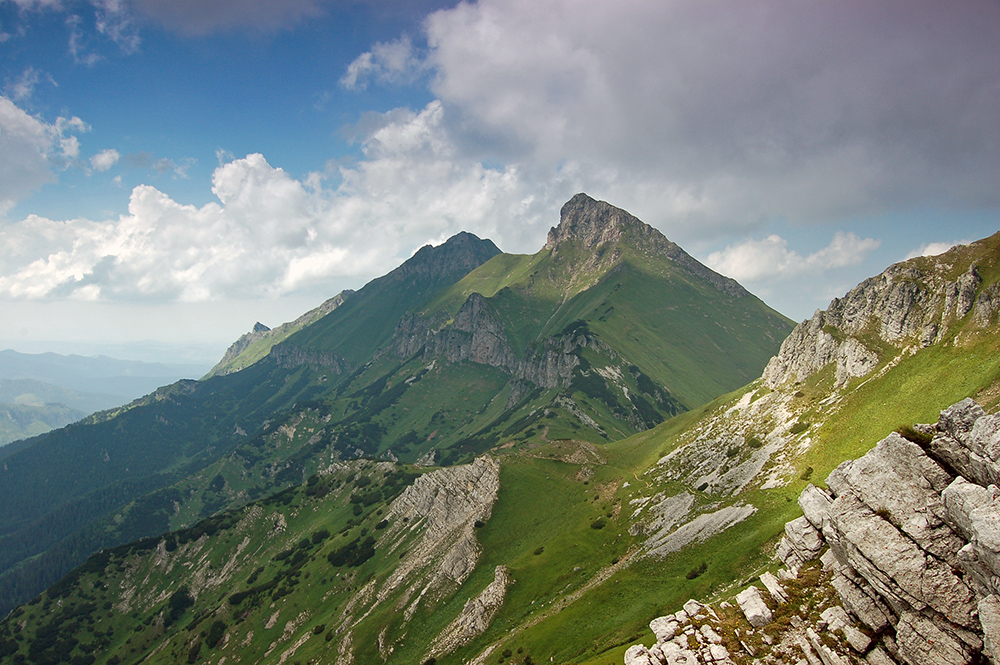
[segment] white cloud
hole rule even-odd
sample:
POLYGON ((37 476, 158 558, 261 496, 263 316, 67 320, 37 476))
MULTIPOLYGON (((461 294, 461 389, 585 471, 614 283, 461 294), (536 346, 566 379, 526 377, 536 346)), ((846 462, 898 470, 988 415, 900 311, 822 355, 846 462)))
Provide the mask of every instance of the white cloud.
MULTIPOLYGON (((805 224, 933 204, 956 207, 1000 205, 1000 163, 996 151, 1000 136, 994 110, 1000 106, 1000 43, 995 39, 1000 13, 995 3, 975 0, 956 12, 931 2, 832 2, 790 3, 776 0, 748 3, 625 0, 613 4, 599 0, 482 0, 433 13, 426 21, 427 65, 433 72, 432 90, 447 109, 459 152, 472 158, 554 169, 571 166, 588 188, 616 194, 616 201, 647 219, 668 218, 686 239, 755 228, 776 217, 805 224)), ((355 61, 342 80, 358 86, 380 71, 374 50, 355 61)))
POLYGON ((69 132, 83 132, 88 130, 87 124, 78 118, 59 118, 52 125, 27 113, 8 98, 0 96, 0 153, 3 157, 0 161, 0 216, 21 200, 25 198, 44 184, 55 180, 54 168, 64 167, 67 160, 74 160, 79 155, 79 140, 69 132))
POLYGON ((515 169, 488 169, 477 163, 458 160, 443 128, 444 110, 436 101, 420 112, 391 111, 361 143, 366 158, 353 167, 339 168, 336 188, 323 186, 327 178, 317 173, 297 180, 256 153, 221 164, 213 173, 212 190, 219 201, 199 207, 182 204, 146 184, 133 189, 127 214, 115 220, 51 220, 33 216, 0 228, 0 245, 9 248, 0 258, 0 297, 19 299, 72 299, 194 302, 219 299, 272 297, 313 292, 329 296, 331 280, 364 280, 390 270, 423 243, 442 240, 464 229, 499 242, 523 243, 525 228, 539 230, 558 217, 536 185, 515 169))
POLYGON ((861 264, 868 254, 879 247, 880 241, 869 238, 862 239, 851 233, 837 232, 828 246, 806 256, 789 249, 787 240, 775 234, 760 240, 752 239, 710 254, 705 262, 715 270, 739 281, 752 282, 789 279, 812 273, 861 264))
POLYGON ((364 89, 371 80, 381 83, 399 84, 411 82, 425 70, 425 63, 415 54, 410 37, 405 36, 392 42, 376 44, 371 51, 366 52, 350 63, 345 74, 340 80, 340 84, 347 89, 364 89))
POLYGON ((120 155, 118 151, 114 149, 106 149, 92 156, 90 159, 91 168, 96 171, 101 172, 107 171, 119 161, 120 155))
POLYGON ((957 245, 969 244, 972 241, 967 239, 953 242, 933 242, 925 244, 918 248, 910 252, 906 255, 904 260, 922 256, 935 256, 945 252, 957 245))
POLYGON ((36 87, 43 79, 55 86, 55 83, 51 76, 29 66, 5 88, 5 90, 9 98, 16 102, 24 102, 33 97, 36 87))

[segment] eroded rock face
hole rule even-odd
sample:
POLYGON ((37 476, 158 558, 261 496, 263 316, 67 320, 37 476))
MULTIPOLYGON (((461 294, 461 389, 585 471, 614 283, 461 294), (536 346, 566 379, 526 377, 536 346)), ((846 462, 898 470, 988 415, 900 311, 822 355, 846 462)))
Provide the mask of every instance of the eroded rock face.
POLYGON ((482 549, 475 535, 475 523, 488 521, 499 490, 499 463, 488 455, 477 459, 471 464, 445 468, 421 476, 391 503, 388 512, 389 526, 379 539, 394 548, 402 542, 404 531, 420 533, 419 538, 406 552, 399 564, 380 590, 378 596, 384 599, 401 587, 405 587, 404 597, 409 601, 404 614, 409 619, 421 602, 433 602, 439 594, 452 590, 465 581, 474 569, 482 549))
MULTIPOLYGON (((979 665, 1000 662, 1000 488, 990 482, 1000 471, 996 458, 1000 443, 1000 419, 988 414, 969 399, 944 410, 937 425, 917 427, 934 438, 921 446, 893 433, 861 458, 843 463, 827 477, 828 490, 809 485, 798 499, 805 515, 788 523, 776 553, 788 568, 760 576, 770 599, 753 585, 734 598, 746 623, 734 631, 732 614, 726 624, 707 627, 727 645, 739 645, 738 662, 898 665, 979 665), (816 595, 804 605, 781 583, 801 576, 803 570, 810 570, 816 595), (770 641, 754 646, 753 633, 765 627, 770 641), (968 471, 975 479, 955 474, 968 471)), ((630 649, 631 662, 643 665, 668 665, 675 662, 712 663, 710 650, 687 648, 696 643, 688 612, 682 610, 650 622, 657 644, 630 649)), ((714 609, 699 604, 697 612, 707 626, 714 609)), ((952 307, 971 307, 957 288, 952 307)))
POLYGON ((797 326, 783 343, 779 352, 769 363, 763 374, 764 384, 773 389, 789 380, 801 381, 831 363, 836 363, 836 385, 841 386, 851 379, 867 375, 883 361, 875 350, 864 343, 865 336, 875 334, 881 342, 900 348, 913 345, 925 347, 942 340, 952 324, 973 312, 973 324, 983 328, 991 324, 1000 309, 1000 290, 994 285, 976 294, 983 281, 974 263, 958 279, 950 280, 943 265, 937 262, 928 266, 917 261, 908 261, 891 266, 882 274, 864 281, 843 297, 834 299, 825 311, 817 310, 813 317, 797 326))
POLYGON ((596 345, 608 353, 612 350, 594 336, 580 332, 548 338, 537 348, 520 358, 513 352, 502 322, 486 298, 477 293, 472 293, 457 313, 450 325, 442 325, 411 313, 400 320, 388 349, 403 359, 422 352, 424 358, 442 357, 453 363, 469 361, 497 368, 510 375, 516 383, 526 381, 543 388, 568 387, 579 359, 575 352, 579 349, 596 345))
POLYGON ((450 652, 457 648, 466 644, 486 630, 503 605, 507 590, 511 582, 508 569, 502 565, 496 567, 494 579, 481 593, 467 601, 460 614, 435 639, 427 656, 433 657, 450 652))

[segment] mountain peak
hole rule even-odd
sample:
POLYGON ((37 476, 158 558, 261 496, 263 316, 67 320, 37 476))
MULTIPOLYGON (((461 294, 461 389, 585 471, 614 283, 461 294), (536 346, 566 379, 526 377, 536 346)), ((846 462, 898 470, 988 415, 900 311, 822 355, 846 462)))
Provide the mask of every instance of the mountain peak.
POLYGON ((626 230, 633 229, 647 235, 653 229, 624 210, 615 207, 603 201, 596 200, 584 193, 577 193, 561 209, 559 225, 549 230, 545 249, 554 249, 564 242, 573 241, 582 243, 584 247, 592 248, 608 242, 615 242, 620 239, 626 230))
POLYGON ((446 273, 457 271, 468 272, 480 265, 501 252, 491 240, 479 238, 473 234, 464 231, 456 234, 440 245, 424 245, 408 260, 389 275, 397 275, 397 278, 405 278, 413 274, 446 273))
POLYGON ((679 246, 668 239, 658 230, 625 211, 606 202, 597 200, 584 193, 578 193, 562 206, 559 224, 549 230, 545 248, 557 254, 561 245, 571 243, 591 250, 608 243, 616 243, 627 237, 629 244, 644 253, 666 257, 683 270, 694 276, 707 280, 718 290, 734 297, 741 297, 748 294, 738 282, 713 271, 689 255, 679 246))

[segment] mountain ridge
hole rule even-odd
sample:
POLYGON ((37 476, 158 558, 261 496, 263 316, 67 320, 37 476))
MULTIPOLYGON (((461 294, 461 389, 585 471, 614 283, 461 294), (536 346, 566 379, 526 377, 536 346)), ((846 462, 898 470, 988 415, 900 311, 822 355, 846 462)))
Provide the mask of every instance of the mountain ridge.
POLYGON ((0 499, 24 518, 17 522, 0 520, 0 608, 28 598, 92 551, 180 527, 290 487, 337 463, 361 457, 452 465, 467 461, 500 444, 520 450, 564 439, 599 445, 645 429, 757 375, 792 324, 754 297, 731 297, 661 255, 644 252, 627 233, 609 248, 621 261, 587 270, 588 259, 600 252, 564 243, 556 261, 545 248, 531 256, 503 255, 493 243, 464 232, 435 247, 423 247, 397 269, 373 281, 279 341, 265 333, 236 357, 246 364, 237 371, 166 386, 123 407, 95 415, 70 428, 35 439, 9 458, 0 472, 0 499), (403 321, 421 321, 421 330, 402 353, 391 352, 403 321), (70 460, 79 474, 67 479, 50 459, 70 460))

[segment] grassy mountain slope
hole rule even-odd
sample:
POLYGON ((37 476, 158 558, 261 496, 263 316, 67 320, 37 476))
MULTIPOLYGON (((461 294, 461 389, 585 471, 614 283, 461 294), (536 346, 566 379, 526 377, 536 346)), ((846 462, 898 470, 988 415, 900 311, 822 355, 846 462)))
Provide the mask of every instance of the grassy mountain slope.
MULTIPOLYGON (((315 357, 281 363, 269 356, 239 372, 200 381, 180 381, 120 408, 99 413, 71 426, 31 439, 16 453, 7 457, 0 471, 0 504, 8 508, 0 516, 0 612, 9 609, 53 582, 95 550, 156 533, 170 526, 164 517, 151 520, 144 510, 136 519, 113 522, 115 511, 150 493, 168 488, 198 473, 242 444, 270 419, 284 419, 294 403, 306 403, 327 391, 340 377, 329 368, 318 365, 315 357)), ((415 258, 381 280, 405 281, 411 303, 426 300, 470 268, 498 251, 491 242, 463 236, 438 248, 424 248, 415 258)), ((378 288, 368 297, 359 291, 357 301, 367 305, 369 317, 378 314, 378 288)))
MULTIPOLYGON (((786 521, 800 514, 794 499, 808 482, 818 482, 843 459, 857 456, 898 426, 935 420, 940 409, 970 395, 992 412, 1000 408, 1000 336, 996 335, 1000 286, 1000 235, 933 259, 921 259, 893 268, 832 305, 812 338, 805 321, 760 380, 627 439, 597 446, 578 439, 547 437, 495 446, 487 455, 499 462, 499 487, 491 509, 470 528, 477 544, 461 558, 476 565, 458 581, 442 582, 407 618, 405 610, 423 585, 408 577, 393 587, 409 550, 419 551, 424 517, 408 526, 395 493, 416 470, 386 463, 322 461, 322 474, 272 497, 174 533, 95 557, 61 584, 19 610, 0 626, 0 652, 10 662, 94 657, 96 662, 235 662, 423 662, 433 654, 438 663, 533 662, 615 663, 632 643, 649 642, 648 620, 677 609, 686 599, 729 595, 774 563, 769 557, 786 521), (467 608, 486 607, 482 629, 442 653, 434 649, 467 608), (787 363, 792 346, 799 357, 822 347, 820 333, 830 334, 845 351, 796 375, 787 363), (857 312, 851 301, 880 302, 886 303, 855 319, 840 317, 838 307, 857 312), (500 565, 512 579, 498 607, 493 601, 500 565), (729 514, 728 528, 710 527, 710 517, 729 514), (892 317, 917 325, 880 330, 892 317), (891 295, 901 288, 912 296, 904 302, 891 295), (971 284, 967 306, 962 305, 963 284, 971 284), (857 352, 856 342, 875 354, 857 352)), ((228 471, 215 483, 218 491, 240 491, 238 476, 228 471)), ((280 427, 262 445, 286 445, 298 435, 280 427)), ((293 427, 301 435, 320 425, 318 412, 293 427)), ((442 480, 438 486, 444 495, 467 486, 442 480)), ((441 553, 427 558, 430 567, 451 559, 441 553)))
POLYGON ((397 270, 369 284, 331 310, 272 346, 267 355, 239 371, 170 386, 122 408, 40 438, 8 459, 0 475, 0 501, 11 508, 0 521, 0 609, 27 599, 96 550, 192 523, 299 483, 339 461, 362 457, 455 465, 499 445, 512 453, 562 440, 604 444, 642 431, 756 375, 791 324, 731 281, 707 270, 652 228, 618 209, 580 194, 567 204, 544 249, 533 257, 506 257, 491 243, 462 233, 438 248, 424 248, 397 270))
POLYGON ((364 363, 391 338, 396 324, 403 314, 421 305, 429 294, 434 294, 453 283, 479 265, 500 252, 491 241, 479 239, 469 233, 460 233, 448 241, 456 250, 445 256, 428 246, 421 249, 401 267, 385 276, 372 281, 338 308, 315 324, 307 327, 291 337, 287 343, 295 347, 328 351, 341 355, 351 363, 358 364, 364 363))
POLYGON ((16 440, 31 437, 68 424, 80 419, 87 414, 62 404, 8 404, 0 403, 0 447, 16 440))

